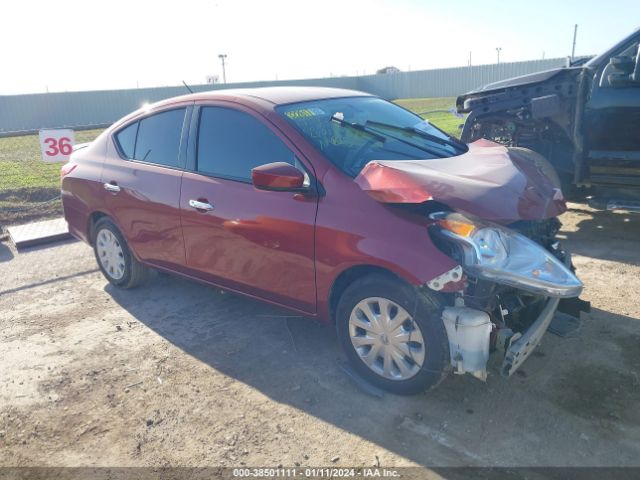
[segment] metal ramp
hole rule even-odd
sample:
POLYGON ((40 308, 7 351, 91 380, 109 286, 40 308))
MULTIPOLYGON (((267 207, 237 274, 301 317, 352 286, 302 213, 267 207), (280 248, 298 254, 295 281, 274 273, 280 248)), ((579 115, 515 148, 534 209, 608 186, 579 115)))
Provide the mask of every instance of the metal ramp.
POLYGON ((19 226, 7 227, 7 231, 10 239, 14 244, 17 250, 63 240, 71 237, 68 230, 68 224, 64 218, 36 222, 19 226))

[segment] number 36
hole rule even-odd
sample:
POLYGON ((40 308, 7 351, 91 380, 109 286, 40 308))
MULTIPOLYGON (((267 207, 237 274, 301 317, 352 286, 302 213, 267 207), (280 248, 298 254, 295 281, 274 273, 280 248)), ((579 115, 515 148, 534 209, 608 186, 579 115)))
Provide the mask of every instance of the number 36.
POLYGON ((71 140, 67 137, 62 137, 58 139, 50 137, 43 140, 50 147, 45 152, 46 155, 51 156, 55 156, 59 154, 65 155, 69 155, 72 153, 72 149, 71 140))

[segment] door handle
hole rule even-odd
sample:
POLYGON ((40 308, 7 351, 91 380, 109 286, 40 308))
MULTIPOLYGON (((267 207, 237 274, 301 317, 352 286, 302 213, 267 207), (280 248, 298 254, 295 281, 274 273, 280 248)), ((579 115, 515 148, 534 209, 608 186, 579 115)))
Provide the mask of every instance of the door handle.
POLYGON ((199 210, 208 211, 213 210, 214 207, 210 203, 192 199, 190 200, 189 201, 189 206, 197 210, 199 210))
POLYGON ((112 193, 116 193, 120 192, 121 188, 114 182, 115 183, 104 183, 103 188, 104 186, 104 189, 112 193))

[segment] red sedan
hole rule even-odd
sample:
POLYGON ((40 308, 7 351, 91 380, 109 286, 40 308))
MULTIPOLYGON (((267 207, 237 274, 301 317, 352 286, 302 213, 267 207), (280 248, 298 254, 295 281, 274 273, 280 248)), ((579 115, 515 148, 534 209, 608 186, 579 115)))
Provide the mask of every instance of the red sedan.
POLYGON ((200 93, 166 100, 134 112, 111 126, 87 147, 77 151, 62 169, 63 205, 71 234, 93 246, 99 267, 108 281, 122 289, 137 286, 151 269, 163 270, 274 303, 335 325, 342 345, 355 370, 378 386, 397 393, 413 393, 438 384, 451 369, 485 379, 489 351, 496 348, 504 354, 503 373, 510 376, 537 345, 559 305, 576 311, 576 299, 583 286, 570 270, 570 260, 554 238, 560 222, 555 218, 566 209, 560 188, 544 174, 544 159, 522 149, 511 149, 483 140, 467 146, 394 103, 359 92, 335 89, 290 87, 200 93))

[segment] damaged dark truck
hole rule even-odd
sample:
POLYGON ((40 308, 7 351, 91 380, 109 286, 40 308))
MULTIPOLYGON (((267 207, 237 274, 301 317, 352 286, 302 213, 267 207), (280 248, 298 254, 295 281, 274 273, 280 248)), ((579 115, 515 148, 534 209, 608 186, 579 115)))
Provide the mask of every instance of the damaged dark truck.
POLYGON ((568 198, 588 199, 591 207, 610 210, 621 209, 640 211, 640 48, 640 28, 610 49, 582 64, 527 75, 490 84, 457 98, 458 113, 469 113, 461 135, 462 142, 469 143, 481 138, 489 139, 510 147, 525 147, 537 153, 536 161, 561 188, 568 198))

